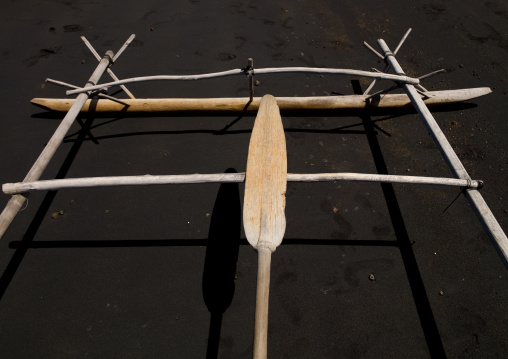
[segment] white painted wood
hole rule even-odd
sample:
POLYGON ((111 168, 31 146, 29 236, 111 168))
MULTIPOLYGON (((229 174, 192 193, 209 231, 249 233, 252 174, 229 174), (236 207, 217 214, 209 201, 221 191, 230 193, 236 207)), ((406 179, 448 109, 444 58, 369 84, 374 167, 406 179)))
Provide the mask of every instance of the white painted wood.
MULTIPOLYGON (((285 73, 307 73, 326 74, 345 75, 357 77, 363 77, 396 81, 401 83, 418 84, 421 82, 417 79, 406 76, 401 76, 376 72, 348 69, 319 68, 305 67, 282 67, 280 68, 262 68, 254 70, 254 75, 285 73)), ((220 72, 192 75, 161 75, 137 77, 125 79, 118 81, 110 82, 84 89, 80 89, 70 90, 65 93, 68 95, 77 94, 92 90, 96 90, 131 83, 152 81, 173 80, 179 81, 198 80, 238 75, 246 75, 243 69, 234 69, 220 72)))
MULTIPOLYGON (((247 98, 212 98, 180 99, 174 98, 162 99, 121 99, 122 102, 102 99, 94 101, 93 112, 122 112, 127 113, 172 112, 254 112, 259 109, 260 97, 255 97, 252 102, 247 98)), ((277 103, 281 111, 302 111, 348 109, 363 109, 412 107, 411 101, 406 94, 384 94, 366 101, 369 96, 363 95, 329 96, 303 97, 277 97, 277 103)), ((492 93, 491 89, 487 87, 428 92, 425 96, 421 96, 428 106, 448 104, 469 100, 492 93)), ((67 112, 75 101, 72 99, 62 99, 34 98, 30 103, 47 110, 67 112)), ((82 112, 89 112, 91 99, 82 107, 82 112)))
MULTIPOLYGON (((409 35, 412 30, 413 29, 409 28, 400 41, 393 54, 397 54, 397 53, 409 35)), ((364 45, 368 48, 384 61, 384 56, 380 54, 368 44, 369 43, 364 42, 364 45)), ((374 86, 377 80, 375 78, 367 88, 363 94, 365 95, 369 94, 370 91, 374 86)), ((386 72, 389 70, 390 66, 386 63, 382 72, 386 72)))
MULTIPOLYGON (((245 181, 245 173, 220 173, 216 174, 161 175, 126 176, 74 178, 47 180, 29 182, 7 183, 2 185, 2 192, 12 195, 34 191, 57 190, 73 188, 85 188, 119 186, 156 185, 212 183, 240 183, 245 181)), ((417 184, 438 185, 471 188, 478 188, 482 186, 481 181, 464 179, 431 177, 386 175, 376 174, 346 173, 291 174, 287 173, 287 182, 315 182, 348 181, 417 184)))
MULTIPOLYGON (((96 58, 100 63, 101 58, 100 56, 90 43, 86 38, 85 36, 81 36, 82 40, 96 58)), ((132 34, 126 42, 118 52, 117 52, 112 60, 114 63, 118 57, 125 49, 131 42, 135 37, 135 34, 132 34)), ((119 85, 125 93, 129 96, 129 98, 133 99, 135 98, 133 94, 123 85, 119 85)), ((119 78, 114 74, 112 70, 108 67, 107 72, 114 81, 119 81, 119 78)))
MULTIPOLYGON (((71 88, 80 88, 77 86, 60 81, 49 78, 48 78, 44 81, 47 82, 52 83, 61 86, 71 88)), ((115 102, 122 103, 124 103, 122 101, 116 98, 99 92, 97 95, 98 97, 105 98, 109 99, 115 102)), ((89 107, 89 103, 88 101, 85 105, 85 106, 89 107)), ((67 106, 67 110, 65 112, 69 110, 71 106, 67 106)), ((74 98, 72 101, 74 102, 74 98)), ((130 97, 133 98, 135 97, 130 97)))
POLYGON ((116 62, 119 57, 125 50, 135 38, 136 36, 135 34, 131 34, 130 36, 118 51, 114 55, 112 61, 113 63, 116 62))
POLYGON ((218 183, 235 183, 244 182, 245 177, 245 173, 220 173, 218 174, 200 174, 178 175, 163 175, 159 176, 155 175, 131 176, 103 177, 76 178, 49 180, 31 182, 7 183, 2 185, 2 189, 5 193, 10 194, 23 193, 38 190, 55 190, 75 188, 107 187, 116 186, 156 185, 181 184, 218 183))
POLYGON ((1 238, 12 222, 23 206, 28 196, 26 195, 17 194, 12 196, 5 207, 0 215, 0 238, 1 238))

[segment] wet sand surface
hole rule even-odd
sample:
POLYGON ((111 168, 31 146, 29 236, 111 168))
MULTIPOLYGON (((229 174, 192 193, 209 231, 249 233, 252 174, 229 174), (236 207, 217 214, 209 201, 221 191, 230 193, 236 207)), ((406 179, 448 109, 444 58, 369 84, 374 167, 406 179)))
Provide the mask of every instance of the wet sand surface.
MULTIPOLYGON (((116 52, 132 32, 138 36, 111 69, 121 78, 146 75, 206 73, 244 67, 252 56, 255 67, 308 66, 382 70, 384 63, 361 45, 366 41, 376 48, 376 39, 383 38, 393 50, 408 28, 413 29, 397 57, 409 76, 420 76, 443 67, 448 73, 422 81, 430 91, 489 86, 494 93, 464 104, 432 111, 472 178, 486 181, 482 193, 504 230, 508 229, 506 85, 508 50, 508 5, 503 1, 267 1, 198 1, 174 2, 148 1, 13 1, 2 3, 0 42, 0 183, 21 181, 62 119, 29 104, 33 97, 65 97, 63 88, 43 83, 47 77, 83 86, 98 63, 79 37, 84 35, 101 54, 110 49, 116 52)), ((0 242, 0 357, 7 358, 249 358, 252 354, 257 256, 244 237, 241 221, 244 184, 167 186, 78 189, 33 193, 0 242)), ((457 188, 336 182, 304 184, 288 183, 285 239, 272 257, 268 354, 272 358, 502 358, 508 351, 508 277, 505 267, 466 200, 457 188)), ((189 116, 173 115, 134 117, 88 115, 78 118, 41 179, 94 176, 244 172, 254 116, 189 116)), ((409 113, 366 114, 336 113, 284 116, 289 173, 352 172, 451 177, 450 172, 417 114, 409 113)), ((370 80, 326 75, 286 74, 256 77, 255 95, 298 96, 353 94, 365 89, 370 80)), ((232 97, 249 95, 245 76, 195 82, 154 82, 127 86, 138 97, 232 97)), ((374 90, 391 86, 384 80, 374 90)), ((2 209, 10 196, 0 198, 2 209)))

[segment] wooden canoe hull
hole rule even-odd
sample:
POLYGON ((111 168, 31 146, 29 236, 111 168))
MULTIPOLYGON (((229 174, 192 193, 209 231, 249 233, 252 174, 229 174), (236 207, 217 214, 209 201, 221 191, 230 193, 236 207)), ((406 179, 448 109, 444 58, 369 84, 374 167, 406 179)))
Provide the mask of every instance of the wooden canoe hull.
MULTIPOLYGON (((248 98, 163 98, 141 99, 122 99, 117 102, 107 99, 97 99, 87 100, 81 112, 132 113, 197 112, 254 112, 258 111, 261 98, 256 96, 251 103, 248 98)), ((386 94, 366 100, 367 96, 361 95, 333 96, 298 97, 276 97, 280 111, 305 111, 351 109, 375 109, 402 108, 413 107, 406 94, 386 94)), ((427 106, 441 105, 466 101, 492 93, 491 89, 487 87, 476 88, 428 92, 429 97, 422 96, 427 106)), ((74 103, 74 99, 33 98, 31 103, 46 110, 62 112, 67 112, 74 103)))

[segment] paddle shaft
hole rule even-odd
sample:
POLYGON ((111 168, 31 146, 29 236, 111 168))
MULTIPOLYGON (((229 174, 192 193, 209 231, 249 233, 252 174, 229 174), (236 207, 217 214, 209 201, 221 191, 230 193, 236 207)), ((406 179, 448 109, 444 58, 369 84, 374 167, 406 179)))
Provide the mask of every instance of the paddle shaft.
POLYGON ((263 359, 267 358, 267 343, 268 321, 269 294, 270 280, 271 251, 267 248, 258 248, 258 273, 257 282, 256 305, 254 341, 253 359, 263 359))

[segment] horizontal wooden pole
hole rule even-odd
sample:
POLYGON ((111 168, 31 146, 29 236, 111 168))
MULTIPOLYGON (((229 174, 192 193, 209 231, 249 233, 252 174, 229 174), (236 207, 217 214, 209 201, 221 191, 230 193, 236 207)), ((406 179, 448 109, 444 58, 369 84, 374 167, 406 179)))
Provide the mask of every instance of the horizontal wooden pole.
MULTIPOLYGON (((247 98, 180 98, 122 99, 121 103, 105 99, 88 100, 82 108, 82 112, 113 112, 117 113, 174 112, 196 112, 200 113, 213 112, 255 112, 259 109, 260 97, 255 97, 252 102, 247 98)), ((395 108, 412 107, 411 101, 406 94, 384 94, 367 100, 368 96, 362 95, 332 96, 300 97, 276 97, 277 103, 281 111, 311 111, 344 109, 395 108)), ((427 97, 421 96, 424 102, 429 106, 453 103, 470 100, 491 93, 491 89, 487 87, 428 92, 427 97)), ((30 103, 47 110, 62 112, 67 112, 74 103, 73 99, 34 98, 30 103)))
MULTIPOLYGON (((326 68, 302 67, 282 67, 278 68, 263 68, 255 69, 253 73, 255 75, 285 73, 308 73, 323 74, 342 75, 362 77, 390 80, 402 83, 407 83, 416 85, 420 83, 419 79, 409 77, 405 75, 397 75, 350 69, 326 68)), ((247 75, 244 69, 233 69, 221 72, 190 75, 161 75, 137 77, 125 79, 93 86, 87 89, 82 88, 68 91, 65 93, 68 95, 76 94, 130 83, 171 80, 174 81, 190 81, 224 77, 236 75, 247 75)))
MULTIPOLYGON (((245 181, 245 173, 220 173, 218 174, 159 175, 127 176, 74 178, 47 180, 28 182, 8 183, 2 184, 2 191, 7 194, 15 194, 38 190, 57 190, 61 189, 118 186, 146 185, 188 184, 211 183, 240 183, 245 181)), ((291 174, 287 173, 287 182, 315 182, 350 181, 417 184, 440 185, 473 188, 478 188, 482 187, 482 182, 477 180, 431 177, 386 175, 376 174, 346 173, 291 174)))

